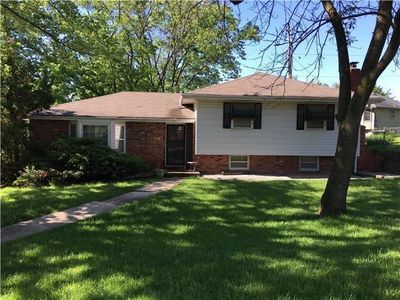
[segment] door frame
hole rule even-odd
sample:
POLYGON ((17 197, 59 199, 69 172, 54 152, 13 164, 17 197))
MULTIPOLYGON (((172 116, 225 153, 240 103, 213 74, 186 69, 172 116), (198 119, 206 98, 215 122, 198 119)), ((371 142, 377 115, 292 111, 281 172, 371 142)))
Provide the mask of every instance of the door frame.
POLYGON ((165 123, 165 152, 165 166, 168 167, 182 167, 186 168, 186 132, 187 128, 186 127, 186 123, 165 123), (175 165, 169 165, 168 162, 167 157, 168 151, 168 144, 167 146, 168 140, 168 126, 171 125, 180 126, 184 126, 184 131, 185 129, 184 136, 184 162, 183 164, 175 165))

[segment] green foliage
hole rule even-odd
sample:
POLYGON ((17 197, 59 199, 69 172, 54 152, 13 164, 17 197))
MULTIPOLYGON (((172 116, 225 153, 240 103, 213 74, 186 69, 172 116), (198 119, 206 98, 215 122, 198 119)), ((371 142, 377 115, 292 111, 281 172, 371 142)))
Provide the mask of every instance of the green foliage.
MULTIPOLYGON (((94 218, 13 242, 2 244, 2 295, 8 299, 242 299, 400 299, 400 242, 399 229, 400 207, 400 180, 352 180, 349 188, 348 201, 348 214, 335 218, 319 219, 315 212, 326 181, 322 180, 300 180, 251 182, 190 179, 170 191, 159 194, 94 218)), ((67 190, 43 189, 42 194, 52 196, 82 193, 83 198, 95 194, 87 189, 71 187, 67 190)), ((17 202, 32 194, 22 189, 14 192, 13 197, 17 202)), ((97 192, 103 188, 91 187, 97 192)), ((38 201, 42 195, 35 193, 38 201)))
MULTIPOLYGON (((27 146, 29 138, 28 127, 25 119, 28 112, 34 109, 48 107, 54 100, 51 90, 51 82, 49 78, 49 71, 41 59, 33 55, 32 51, 26 48, 23 42, 27 36, 20 36, 15 29, 16 23, 2 14, 1 17, 1 32, 0 36, 1 42, 1 136, 2 143, 1 152, 1 165, 2 181, 12 180, 18 172, 29 160, 29 155, 27 150, 27 146)), ((31 42, 35 41, 33 36, 31 42)))
POLYGON ((26 166, 22 172, 21 172, 19 177, 13 182, 13 185, 17 186, 28 187, 36 187, 47 184, 49 182, 50 178, 50 172, 48 171, 37 169, 33 166, 26 166))
POLYGON ((51 168, 43 170, 44 169, 38 169, 33 165, 28 165, 22 170, 17 178, 13 183, 14 186, 25 187, 37 187, 51 183, 54 184, 60 184, 71 183, 76 182, 80 180, 84 174, 82 171, 68 170, 59 171, 51 168))
POLYGON ((82 138, 74 138, 67 136, 62 136, 52 143, 46 151, 42 151, 42 153, 49 153, 45 156, 40 158, 35 166, 28 166, 21 172, 19 177, 14 181, 13 185, 27 187, 44 185, 49 183, 58 184, 72 183, 97 179, 113 179, 135 175, 149 170, 147 166, 142 158, 136 156, 121 154, 111 149, 100 141, 96 139, 82 138))
POLYGON ((373 94, 374 93, 390 98, 394 97, 393 96, 393 95, 390 89, 389 89, 385 91, 382 86, 376 85, 373 90, 373 94))
POLYGON ((88 180, 104 178, 114 178, 126 176, 131 176, 142 172, 147 171, 147 167, 143 159, 136 156, 121 154, 103 144, 99 140, 86 138, 74 138, 67 136, 58 138, 50 147, 49 154, 49 159, 52 163, 55 169, 62 170, 67 170, 75 172, 81 172, 81 180, 88 180))
POLYGON ((101 95, 125 90, 136 91, 182 91, 219 82, 223 78, 237 77, 240 72, 238 58, 245 56, 244 50, 245 42, 259 40, 258 29, 250 24, 239 29, 239 21, 234 15, 231 7, 212 1, 195 2, 186 0, 182 1, 73 1, 2 1, 4 19, 13 23, 16 33, 9 34, 26 48, 26 53, 41 60, 48 69, 52 84, 52 90, 58 101, 101 95))
POLYGON ((370 135, 366 137, 366 141, 368 146, 387 145, 392 144, 394 140, 395 136, 391 133, 387 132, 389 133, 377 133, 370 135))

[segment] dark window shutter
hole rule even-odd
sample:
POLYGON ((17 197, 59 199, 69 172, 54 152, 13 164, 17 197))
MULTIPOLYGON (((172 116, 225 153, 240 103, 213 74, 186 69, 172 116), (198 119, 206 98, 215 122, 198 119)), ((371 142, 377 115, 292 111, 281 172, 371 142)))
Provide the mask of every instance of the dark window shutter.
POLYGON ((305 105, 303 104, 297 104, 297 124, 296 129, 299 130, 304 130, 305 114, 305 105))
POLYGON ((335 106, 334 104, 330 104, 328 105, 327 106, 327 130, 334 130, 335 116, 335 106))
POLYGON ((262 104, 260 103, 255 103, 254 106, 254 129, 261 129, 262 113, 262 104))
POLYGON ((223 105, 223 128, 231 128, 231 103, 229 102, 224 102, 223 105))

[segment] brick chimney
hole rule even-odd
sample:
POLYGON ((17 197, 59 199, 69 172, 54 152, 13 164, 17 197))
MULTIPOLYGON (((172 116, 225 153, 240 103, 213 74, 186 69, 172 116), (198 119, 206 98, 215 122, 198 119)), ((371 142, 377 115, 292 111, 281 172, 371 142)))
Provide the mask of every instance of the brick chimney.
POLYGON ((361 72, 359 68, 357 68, 357 66, 358 62, 350 62, 349 66, 350 68, 351 89, 351 91, 355 91, 357 85, 360 77, 360 72, 361 72))

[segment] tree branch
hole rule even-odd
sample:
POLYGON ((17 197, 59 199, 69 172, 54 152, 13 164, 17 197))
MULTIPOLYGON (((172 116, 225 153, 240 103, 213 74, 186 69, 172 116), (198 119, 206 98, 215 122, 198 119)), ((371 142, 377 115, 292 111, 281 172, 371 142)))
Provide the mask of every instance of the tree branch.
POLYGON ((59 38, 52 33, 45 29, 28 19, 23 16, 3 3, 0 3, 1 6, 20 19, 25 22, 37 29, 49 37, 57 43, 62 45, 76 52, 83 54, 90 54, 90 53, 80 50, 77 49, 60 40, 59 38))
POLYGON ((386 68, 394 58, 397 53, 398 53, 400 45, 400 9, 398 9, 395 16, 393 24, 393 30, 391 38, 388 46, 384 54, 378 64, 376 68, 372 73, 375 78, 378 78, 380 75, 386 68))
POLYGON ((342 21, 342 17, 338 13, 336 9, 333 5, 331 1, 322 1, 323 6, 328 15, 334 29, 338 53, 339 71, 340 81, 339 98, 337 119, 339 123, 344 119, 347 109, 351 99, 351 84, 349 66, 349 56, 348 52, 346 35, 342 21))

